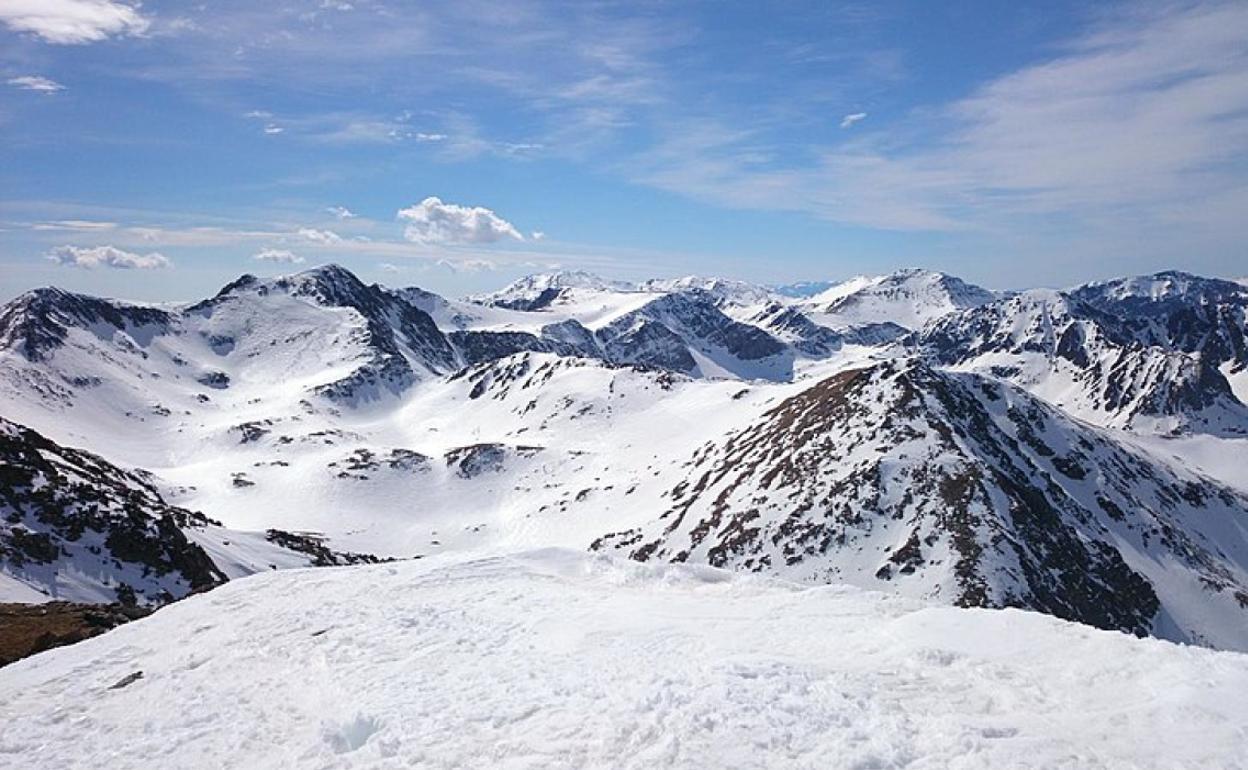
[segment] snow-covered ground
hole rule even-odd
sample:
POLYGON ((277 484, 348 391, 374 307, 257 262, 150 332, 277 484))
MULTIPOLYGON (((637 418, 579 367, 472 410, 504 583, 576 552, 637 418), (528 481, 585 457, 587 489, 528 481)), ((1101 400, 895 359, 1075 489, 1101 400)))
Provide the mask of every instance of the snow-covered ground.
POLYGON ((0 765, 28 768, 352 767, 765 767, 873 768, 1078 767, 1234 768, 1248 755, 1248 657, 1098 631, 1033 613, 942 608, 847 587, 810 587, 696 567, 655 567, 569 551, 547 550, 480 559, 446 558, 363 567, 276 572, 240 580, 73 647, 54 650, 0 670, 0 765))

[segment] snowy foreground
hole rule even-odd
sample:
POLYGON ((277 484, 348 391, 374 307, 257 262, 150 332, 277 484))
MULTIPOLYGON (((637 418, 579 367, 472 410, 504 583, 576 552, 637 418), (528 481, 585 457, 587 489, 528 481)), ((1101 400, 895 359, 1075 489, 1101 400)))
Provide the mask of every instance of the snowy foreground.
POLYGON ((946 609, 842 586, 809 587, 701 568, 650 566, 568 551, 548 550, 496 558, 439 558, 366 567, 283 571, 235 581, 92 640, 35 656, 0 671, 0 766, 31 768, 105 767, 776 767, 912 768, 977 767, 1240 767, 1248 751, 1248 657, 1095 630, 1030 612, 946 609))

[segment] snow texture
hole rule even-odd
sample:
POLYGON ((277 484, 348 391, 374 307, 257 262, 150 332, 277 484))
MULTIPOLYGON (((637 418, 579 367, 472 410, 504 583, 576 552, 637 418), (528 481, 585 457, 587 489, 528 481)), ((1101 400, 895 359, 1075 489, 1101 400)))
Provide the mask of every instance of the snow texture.
POLYGON ((943 608, 847 587, 806 587, 702 567, 645 565, 566 551, 549 550, 475 559, 443 559, 321 571, 292 570, 240 580, 73 647, 53 650, 0 670, 0 756, 11 767, 200 768, 204 767, 807 768, 1236 768, 1248 752, 1248 657, 1105 632, 1027 612, 943 608))

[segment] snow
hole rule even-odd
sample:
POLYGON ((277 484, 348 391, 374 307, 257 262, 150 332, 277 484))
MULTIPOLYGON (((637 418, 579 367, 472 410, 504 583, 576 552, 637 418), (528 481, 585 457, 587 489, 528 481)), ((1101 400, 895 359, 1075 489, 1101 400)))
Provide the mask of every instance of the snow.
POLYGON ((857 276, 795 303, 816 323, 838 330, 874 323, 892 322, 908 329, 919 329, 931 321, 960 309, 984 304, 996 298, 991 292, 942 273, 917 269, 907 269, 880 276, 857 276))
POLYGON ((1247 753, 1248 656, 1138 639, 1025 612, 945 609, 847 587, 809 587, 695 567, 651 567, 568 551, 546 550, 472 559, 441 558, 366 567, 284 571, 240 580, 73 647, 53 650, 0 670, 0 753, 11 766, 36 769, 106 765, 112 768, 285 767, 488 767, 1135 768, 1233 768, 1247 753))

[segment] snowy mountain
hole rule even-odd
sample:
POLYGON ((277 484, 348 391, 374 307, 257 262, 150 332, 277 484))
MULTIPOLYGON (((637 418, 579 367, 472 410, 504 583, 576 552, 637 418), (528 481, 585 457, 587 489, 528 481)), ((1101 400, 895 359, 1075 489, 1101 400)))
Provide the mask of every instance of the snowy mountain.
POLYGON ((105 756, 110 768, 198 767, 476 767, 629 768, 704 767, 893 768, 1235 768, 1244 754, 1248 657, 1108 633, 1032 613, 943 608, 843 586, 802 586, 699 567, 645 565, 548 549, 503 557, 436 559, 318 572, 284 571, 232 583, 71 647, 51 650, 0 670, 0 746, 15 768, 89 767, 105 756))
POLYGON ((833 287, 838 282, 832 281, 802 281, 800 282, 767 287, 774 293, 781 296, 798 299, 812 297, 833 287))
POLYGON ((1013 388, 977 376, 943 373, 917 361, 898 361, 844 371, 773 407, 756 424, 700 448, 684 464, 686 478, 669 491, 669 508, 648 525, 602 537, 593 548, 619 550, 638 560, 688 561, 780 575, 805 582, 843 582, 966 606, 1021 606, 1101 627, 1248 650, 1248 497, 1192 473, 1163 467, 1013 388))
POLYGON ((169 505, 148 473, 124 470, 91 453, 60 446, 34 431, 0 418, 0 600, 39 601, 51 598, 69 601, 155 605, 223 584, 227 579, 272 568, 360 562, 369 558, 348 554, 334 554, 306 537, 273 530, 266 534, 229 531, 202 514, 169 505))
POLYGON ((1032 290, 939 318, 916 335, 913 344, 940 364, 1002 376, 1080 417, 1105 425, 1168 431, 1190 430, 1248 435, 1248 411, 1221 369, 1242 379, 1241 351, 1244 337, 1244 304, 1239 294, 1231 294, 1224 303, 1206 303, 1207 295, 1186 301, 1160 294, 1150 299, 1124 294, 1110 285, 1093 285, 1068 292, 1032 290))
POLYGON ((770 289, 745 282, 721 278, 693 276, 692 275, 673 279, 651 279, 637 284, 637 290, 665 294, 693 291, 703 292, 713 297, 719 306, 731 305, 749 307, 768 303, 776 299, 777 295, 770 289))
MULTIPOLYGON (((550 546, 611 549, 640 558, 699 561, 811 582, 847 582, 946 604, 1025 607, 1105 627, 1243 649, 1237 594, 1245 588, 1242 536, 1248 478, 1222 459, 1248 446, 1235 343, 1242 304, 1230 284, 1185 278, 1169 290, 1135 283, 997 297, 941 274, 907 271, 826 291, 819 306, 730 282, 692 278, 624 285, 579 273, 520 281, 493 299, 454 300, 420 289, 366 285, 341 267, 329 266, 269 280, 245 275, 205 301, 154 308, 47 289, 26 293, 0 310, 0 415, 63 447, 81 447, 126 474, 139 467, 160 504, 220 522, 181 529, 226 578, 277 567, 333 563, 346 553, 408 558, 550 546), (537 307, 514 302, 551 292, 537 307)), ((63 574, 93 570, 97 555, 71 551, 63 574)), ((113 597, 101 579, 92 596, 113 597)))
POLYGON ((624 282, 606 280, 585 271, 557 271, 551 273, 537 274, 524 277, 496 292, 468 297, 469 301, 484 305, 522 311, 539 311, 547 308, 557 299, 575 292, 571 290, 580 290, 584 293, 624 293, 638 291, 634 285, 624 282))
POLYGON ((997 298, 993 293, 943 273, 918 269, 906 269, 880 276, 859 276, 833 286, 818 294, 800 301, 799 306, 816 322, 836 329, 870 324, 893 323, 911 330, 918 329, 933 320, 958 310, 983 305, 997 298))

